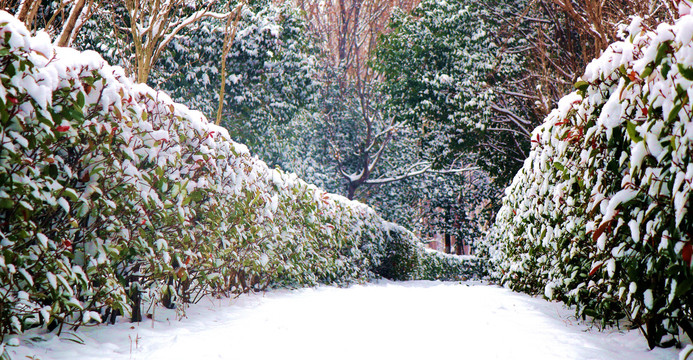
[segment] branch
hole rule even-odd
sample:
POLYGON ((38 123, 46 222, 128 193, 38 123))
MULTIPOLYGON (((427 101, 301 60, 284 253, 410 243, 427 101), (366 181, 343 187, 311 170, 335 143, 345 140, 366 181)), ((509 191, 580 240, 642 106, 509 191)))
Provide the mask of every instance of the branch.
POLYGON ((471 171, 475 171, 480 170, 480 167, 479 167, 473 166, 475 167, 468 167, 455 169, 439 170, 432 170, 428 171, 431 173, 442 174, 456 174, 471 171))
POLYGON ((363 184, 372 185, 380 185, 399 181, 415 176, 420 175, 429 171, 432 165, 430 162, 423 162, 412 165, 405 174, 397 176, 386 178, 380 178, 372 180, 366 180, 363 184), (415 168, 422 165, 426 165, 424 168, 416 171, 411 171, 415 168))
POLYGON ((220 19, 225 19, 229 16, 231 16, 231 13, 223 14, 216 13, 208 11, 208 7, 207 9, 200 10, 191 15, 187 18, 183 20, 176 26, 172 29, 170 33, 166 35, 160 44, 157 48, 152 57, 152 64, 154 64, 160 55, 162 51, 166 48, 168 44, 180 31, 188 26, 193 23, 198 21, 203 18, 210 17, 220 19))
POLYGON ((531 123, 525 120, 520 118, 509 110, 505 109, 493 104, 491 107, 493 110, 506 115, 509 119, 519 127, 526 136, 531 136, 531 132, 526 129, 524 125, 531 125, 531 123))

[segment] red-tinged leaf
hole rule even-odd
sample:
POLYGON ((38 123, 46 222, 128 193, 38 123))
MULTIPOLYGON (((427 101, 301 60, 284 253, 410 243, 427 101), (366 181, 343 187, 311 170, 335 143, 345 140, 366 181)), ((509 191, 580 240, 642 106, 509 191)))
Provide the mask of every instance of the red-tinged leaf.
POLYGON ((70 128, 70 126, 68 125, 61 125, 56 128, 56 131, 61 132, 67 132, 70 128))
POLYGON ((568 119, 564 119, 556 123, 556 126, 562 126, 570 123, 568 119))
POLYGON ((635 81, 637 77, 636 76, 635 72, 631 71, 628 75, 628 76, 630 80, 631 81, 635 81))
POLYGON ((185 261, 185 265, 189 265, 191 261, 191 257, 189 256, 187 256, 185 261))
POLYGON ((590 271, 588 276, 592 276, 603 266, 603 262, 599 262, 592 267, 591 271, 590 271))
POLYGON ((53 158, 46 158, 45 161, 50 164, 53 164, 55 161, 55 159, 53 158))
POLYGON ((684 261, 689 265, 691 264, 692 257, 693 253, 693 245, 689 242, 687 242, 683 247, 681 251, 681 255, 684 261))
POLYGON ((63 244, 66 248, 70 248, 72 246, 72 242, 71 241, 66 239, 67 240, 63 240, 63 244))
POLYGON ((648 111, 647 107, 643 107, 642 110, 643 115, 646 116, 648 115, 648 111))
POLYGON ((536 137, 536 142, 539 143, 541 142, 541 138, 539 134, 537 134, 536 137))
POLYGON ((19 102, 18 99, 9 95, 7 95, 7 100, 11 103, 16 105, 19 102))
POLYGON ((609 226, 610 224, 610 222, 604 222, 606 223, 602 223, 594 232, 592 238, 593 236, 593 241, 597 241, 599 238, 609 226))

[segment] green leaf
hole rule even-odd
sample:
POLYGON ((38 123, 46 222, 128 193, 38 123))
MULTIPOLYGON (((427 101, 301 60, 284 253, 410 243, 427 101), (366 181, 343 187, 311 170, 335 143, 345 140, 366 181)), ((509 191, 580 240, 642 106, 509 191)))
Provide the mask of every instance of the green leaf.
POLYGON ((77 194, 74 189, 69 188, 65 188, 64 191, 64 195, 68 197, 71 201, 77 201, 78 197, 79 198, 77 194))
POLYGON ((589 86, 589 83, 583 80, 578 80, 574 85, 575 88, 581 91, 586 91, 589 86))
POLYGON ((626 70, 625 65, 621 65, 618 69, 619 71, 623 76, 627 76, 628 75, 626 70))
POLYGON ((626 121, 627 128, 627 132, 631 140, 637 143, 643 140, 643 138, 639 136, 639 135, 636 129, 636 125, 632 122, 630 121, 626 121))
POLYGON ((200 190, 196 190, 192 192, 189 197, 194 201, 199 202, 203 197, 204 196, 202 191, 200 190))
POLYGON ((677 284, 675 291, 675 296, 679 297, 683 295, 690 290, 693 285, 693 278, 692 278, 685 280, 677 284))
POLYGON ((81 108, 83 108, 85 104, 85 97, 83 92, 81 91, 79 91, 77 95, 77 105, 81 108))
POLYGON ((591 317, 598 317, 598 312, 593 309, 588 309, 588 308, 584 310, 584 314, 585 314, 591 317))
POLYGON ((668 118, 667 119, 668 122, 672 122, 676 120, 677 119, 679 115, 678 114, 682 107, 683 107, 683 103, 681 102, 677 102, 679 103, 676 103, 669 114, 668 118))
POLYGON ((667 41, 660 44, 657 49, 657 54, 654 61, 655 65, 659 65, 665 57, 668 52, 669 52, 671 48, 670 45, 671 41, 667 41))
POLYGON ((693 67, 685 67, 684 65, 680 64, 676 65, 678 66, 679 73, 686 79, 690 81, 693 81, 693 67))
POLYGON ((90 170, 89 175, 92 176, 101 172, 105 169, 103 166, 97 166, 90 170))
POLYGON ((669 63, 667 62, 662 65, 662 74, 665 79, 667 77, 669 72, 671 69, 671 67, 669 63))
POLYGON ((14 205, 14 201, 10 198, 0 198, 0 208, 7 209, 9 209, 13 207, 14 205))
POLYGON ((650 75, 654 69, 653 65, 649 63, 640 75, 641 78, 644 79, 650 75))
POLYGON ((47 168, 48 173, 51 178, 56 179, 58 179, 57 178, 59 174, 58 167, 54 164, 50 164, 47 168))

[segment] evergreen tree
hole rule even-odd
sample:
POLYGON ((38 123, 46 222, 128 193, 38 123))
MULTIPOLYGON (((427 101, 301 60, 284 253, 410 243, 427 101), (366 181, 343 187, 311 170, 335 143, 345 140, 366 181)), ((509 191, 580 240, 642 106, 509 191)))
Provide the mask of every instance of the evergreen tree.
POLYGON ((501 25, 489 12, 486 5, 464 1, 425 1, 410 15, 399 13, 393 23, 394 31, 383 39, 375 64, 384 75, 384 87, 390 96, 390 106, 396 109, 399 120, 415 125, 422 140, 424 150, 435 157, 437 167, 450 162, 462 153, 475 155, 474 160, 480 167, 491 172, 504 183, 520 165, 529 147, 529 135, 532 128, 529 114, 521 104, 510 103, 498 95, 510 90, 512 80, 517 79, 522 72, 524 60, 520 55, 501 51, 504 47, 522 45, 527 39, 497 38, 501 25))

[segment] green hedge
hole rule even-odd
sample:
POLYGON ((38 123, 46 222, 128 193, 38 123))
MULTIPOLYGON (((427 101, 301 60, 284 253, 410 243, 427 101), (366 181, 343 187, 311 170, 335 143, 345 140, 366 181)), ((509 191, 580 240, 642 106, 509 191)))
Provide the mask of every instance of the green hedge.
POLYGON ((674 24, 661 24, 655 32, 642 29, 638 18, 629 26, 622 29, 625 40, 612 44, 601 57, 592 62, 576 85, 577 91, 563 98, 558 106, 532 134, 532 152, 508 189, 488 244, 495 276, 514 289, 560 299, 577 306, 577 314, 594 316, 606 323, 625 317, 641 328, 651 346, 673 344, 681 329, 693 336, 693 275, 691 257, 693 234, 693 213, 691 209, 691 191, 693 187, 693 127, 690 98, 693 84, 693 16, 685 15, 674 24))
MULTIPOLYGON (((78 326, 122 314, 140 320, 142 304, 160 302, 167 306, 184 305, 210 293, 233 294, 275 286, 297 286, 364 281, 378 276, 377 270, 392 257, 392 243, 402 244, 408 250, 398 261, 416 266, 423 248, 414 235, 394 236, 392 227, 367 206, 327 193, 250 156, 245 146, 233 142, 225 129, 209 123, 202 115, 170 100, 165 94, 131 82, 118 67, 110 67, 95 53, 52 47, 45 33, 32 38, 24 26, 9 14, 0 11, 0 267, 0 336, 39 326, 78 326)), ((413 278, 416 273, 404 268, 408 275, 382 272, 383 277, 413 278)))

